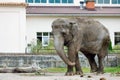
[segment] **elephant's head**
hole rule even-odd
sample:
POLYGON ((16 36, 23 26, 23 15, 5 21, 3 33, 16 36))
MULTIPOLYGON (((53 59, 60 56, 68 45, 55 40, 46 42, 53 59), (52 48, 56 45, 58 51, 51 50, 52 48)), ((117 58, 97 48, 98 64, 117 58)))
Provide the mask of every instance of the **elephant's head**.
POLYGON ((77 27, 72 27, 77 25, 74 25, 75 23, 68 20, 62 19, 58 19, 56 20, 52 23, 52 31, 54 39, 54 45, 56 50, 58 54, 66 64, 73 66, 75 65, 75 62, 71 62, 64 53, 64 45, 65 45, 71 40, 73 40, 73 35, 71 35, 75 33, 74 32, 77 32, 75 31, 72 32, 74 33, 71 33, 71 30, 77 30, 75 28, 77 27), (72 29, 73 28, 75 29, 72 29))

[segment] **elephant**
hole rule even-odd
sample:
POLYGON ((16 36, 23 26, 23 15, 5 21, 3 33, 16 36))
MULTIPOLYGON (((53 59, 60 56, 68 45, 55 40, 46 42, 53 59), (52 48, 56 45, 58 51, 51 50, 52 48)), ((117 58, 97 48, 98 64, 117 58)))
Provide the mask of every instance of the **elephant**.
POLYGON ((93 72, 100 73, 100 74, 104 73, 104 66, 103 61, 105 57, 108 53, 108 49, 110 41, 110 38, 108 29, 102 24, 98 21, 88 17, 71 17, 69 18, 59 18, 53 21, 51 26, 52 28, 53 37, 54 41, 54 46, 56 50, 57 53, 60 57, 67 65, 67 71, 65 75, 83 75, 83 72, 80 65, 78 53, 79 51, 83 53, 86 57, 87 58, 90 65, 90 71, 93 72), (66 46, 68 50, 66 55, 64 51, 64 46, 66 46), (99 57, 98 58, 98 65, 95 60, 95 56, 99 57), (74 70, 74 66, 75 68, 75 73, 74 70))

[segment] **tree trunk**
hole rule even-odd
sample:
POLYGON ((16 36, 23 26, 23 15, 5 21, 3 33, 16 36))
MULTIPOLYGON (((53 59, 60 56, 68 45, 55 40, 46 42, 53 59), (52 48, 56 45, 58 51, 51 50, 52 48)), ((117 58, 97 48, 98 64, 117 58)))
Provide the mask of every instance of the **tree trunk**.
POLYGON ((32 73, 38 71, 38 69, 30 67, 20 67, 16 68, 2 68, 0 69, 0 73, 32 73))

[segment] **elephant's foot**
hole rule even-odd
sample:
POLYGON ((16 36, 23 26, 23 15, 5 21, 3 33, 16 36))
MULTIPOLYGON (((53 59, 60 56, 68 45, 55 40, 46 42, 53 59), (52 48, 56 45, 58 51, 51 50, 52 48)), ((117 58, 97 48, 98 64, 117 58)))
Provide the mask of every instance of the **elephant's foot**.
POLYGON ((104 71, 103 70, 99 70, 98 69, 97 74, 104 74, 104 71))
POLYGON ((80 75, 83 76, 83 72, 81 71, 76 71, 76 75, 80 75))
POLYGON ((91 71, 89 72, 93 73, 98 71, 97 68, 95 69, 91 69, 91 71))
POLYGON ((91 69, 91 71, 89 72, 94 73, 98 71, 98 67, 96 66, 92 66, 91 69))
POLYGON ((64 75, 68 76, 72 76, 76 74, 73 72, 66 72, 67 73, 64 75))
POLYGON ((104 68, 100 68, 102 67, 98 68, 97 73, 98 74, 104 74, 104 68))

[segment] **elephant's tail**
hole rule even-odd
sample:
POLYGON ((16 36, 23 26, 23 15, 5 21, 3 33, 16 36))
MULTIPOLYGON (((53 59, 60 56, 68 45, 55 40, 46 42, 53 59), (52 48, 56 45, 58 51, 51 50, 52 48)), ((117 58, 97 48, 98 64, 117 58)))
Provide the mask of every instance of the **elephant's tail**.
POLYGON ((105 52, 106 55, 108 55, 109 51, 110 41, 111 43, 110 38, 111 37, 107 36, 103 39, 102 48, 105 52))

